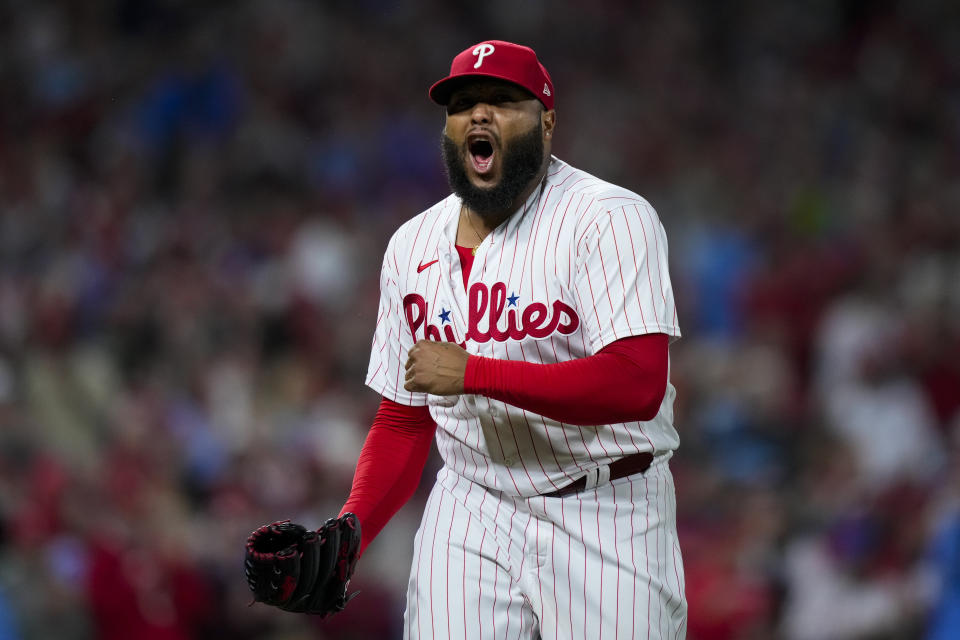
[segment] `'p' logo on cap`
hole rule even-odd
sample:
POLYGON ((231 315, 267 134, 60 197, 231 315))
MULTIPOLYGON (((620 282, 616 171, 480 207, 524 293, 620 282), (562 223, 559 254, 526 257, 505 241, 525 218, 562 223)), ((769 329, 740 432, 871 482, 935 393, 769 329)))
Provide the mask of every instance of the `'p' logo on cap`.
POLYGON ((460 86, 471 78, 494 78, 510 82, 528 91, 533 98, 539 99, 546 109, 554 109, 555 92, 553 83, 547 70, 540 62, 534 50, 529 47, 501 40, 488 40, 470 46, 455 56, 451 64, 449 75, 433 84, 429 91, 430 98, 438 104, 447 105, 454 88, 460 86))
POLYGON ((480 68, 483 62, 483 58, 491 54, 495 51, 495 47, 491 44, 487 43, 483 43, 474 48, 472 54, 478 57, 476 62, 473 66, 474 69, 480 68))

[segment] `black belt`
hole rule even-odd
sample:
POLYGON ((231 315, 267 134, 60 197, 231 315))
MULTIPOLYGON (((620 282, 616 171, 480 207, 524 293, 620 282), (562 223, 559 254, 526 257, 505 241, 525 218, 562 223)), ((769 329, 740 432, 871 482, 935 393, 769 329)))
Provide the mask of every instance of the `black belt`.
MULTIPOLYGON (((654 457, 651 452, 642 452, 621 458, 609 464, 609 480, 613 480, 648 471, 654 457)), ((552 492, 540 495, 544 497, 561 497, 583 491, 587 486, 587 477, 583 476, 569 484, 552 492)))

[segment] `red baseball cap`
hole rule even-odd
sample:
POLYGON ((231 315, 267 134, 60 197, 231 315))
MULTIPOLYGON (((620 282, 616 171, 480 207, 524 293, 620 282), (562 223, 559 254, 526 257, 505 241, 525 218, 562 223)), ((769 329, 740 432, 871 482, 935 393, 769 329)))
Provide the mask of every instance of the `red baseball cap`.
POLYGON ((539 61, 534 50, 528 47, 498 40, 488 40, 470 47, 458 54, 452 61, 449 75, 432 85, 429 91, 430 98, 438 104, 446 105, 454 89, 463 78, 476 77, 486 77, 502 79, 520 86, 534 95, 548 110, 554 107, 554 88, 549 73, 539 61))

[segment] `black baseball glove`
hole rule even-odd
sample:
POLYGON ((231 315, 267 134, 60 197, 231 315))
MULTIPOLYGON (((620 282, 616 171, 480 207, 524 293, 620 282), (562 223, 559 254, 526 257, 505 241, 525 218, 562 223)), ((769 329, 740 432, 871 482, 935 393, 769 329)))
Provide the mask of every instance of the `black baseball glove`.
POLYGON ((246 543, 245 575, 255 600, 289 611, 317 614, 323 617, 343 610, 346 604, 355 594, 347 596, 347 589, 359 555, 361 536, 360 525, 354 513, 346 513, 338 518, 331 518, 317 531, 308 530, 304 527, 286 520, 262 526, 250 534, 246 543))

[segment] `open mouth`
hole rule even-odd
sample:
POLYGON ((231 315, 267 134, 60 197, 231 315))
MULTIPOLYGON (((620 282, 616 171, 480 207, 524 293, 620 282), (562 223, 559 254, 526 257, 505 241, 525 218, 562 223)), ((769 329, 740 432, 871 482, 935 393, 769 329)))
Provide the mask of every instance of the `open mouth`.
POLYGON ((490 171, 494 158, 494 149, 492 144, 489 140, 483 139, 478 139, 469 143, 468 148, 470 157, 475 171, 479 174, 484 174, 490 171))

